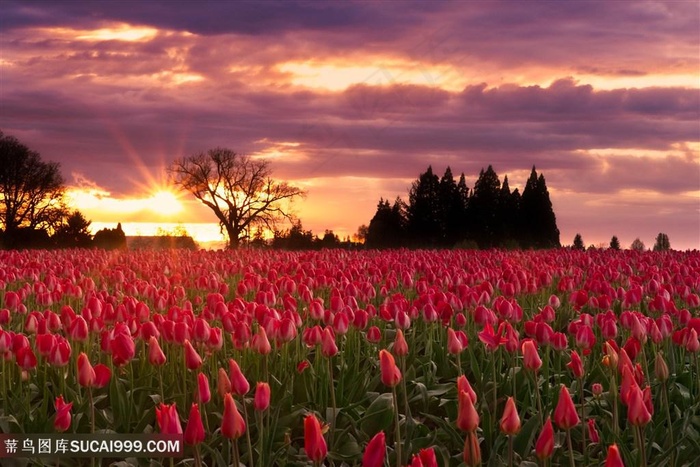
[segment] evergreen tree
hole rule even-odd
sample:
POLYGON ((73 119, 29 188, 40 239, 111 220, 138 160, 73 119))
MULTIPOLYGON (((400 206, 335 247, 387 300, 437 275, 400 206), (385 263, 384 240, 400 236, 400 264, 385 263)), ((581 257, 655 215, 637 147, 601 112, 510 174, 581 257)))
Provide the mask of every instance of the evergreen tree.
POLYGON ((497 238, 500 228, 498 224, 498 208, 500 193, 500 179, 490 164, 485 172, 482 168, 473 190, 469 202, 468 212, 471 226, 471 232, 474 239, 481 248, 489 248, 497 246, 498 238, 497 238))
POLYGON ((511 194, 507 176, 505 176, 500 190, 498 204, 498 229, 496 233, 496 237, 497 245, 505 247, 517 247, 518 223, 520 196, 517 187, 511 194))
POLYGON ((656 238, 655 243, 653 249, 655 251, 666 251, 670 250, 670 243, 668 235, 664 233, 659 233, 656 238))
POLYGON ((545 180, 542 174, 538 175, 534 166, 529 177, 522 195, 520 206, 520 215, 521 243, 524 248, 554 248, 560 246, 560 234, 556 224, 556 218, 552 206, 545 180))
POLYGON ((440 181, 439 190, 439 200, 441 231, 441 246, 452 247, 459 238, 463 225, 464 211, 460 190, 453 177, 449 165, 440 181))
POLYGON ((397 197, 394 206, 390 205, 389 201, 382 198, 378 203, 377 210, 367 229, 365 243, 368 248, 387 248, 403 246, 405 234, 405 205, 401 199, 397 197))
POLYGON ((582 237, 579 233, 577 233, 574 238, 573 243, 573 249, 582 251, 585 250, 585 246, 582 237))
POLYGON ((457 185, 457 189, 459 200, 459 212, 458 217, 459 219, 457 231, 458 231, 456 241, 464 240, 467 237, 469 229, 468 204, 470 193, 470 191, 466 184, 465 174, 462 171, 457 185))
POLYGON ((57 229, 53 239, 58 247, 63 248, 86 248, 91 246, 92 242, 92 236, 89 231, 90 221, 86 219, 80 211, 74 210, 57 229))
POLYGON ((438 176, 433 173, 431 165, 412 185, 409 195, 408 216, 408 234, 413 244, 423 246, 438 246, 441 238, 441 227, 440 184, 438 176))
POLYGON ((610 249, 613 250, 619 251, 620 249, 620 245, 619 240, 617 236, 613 235, 610 242, 610 249))

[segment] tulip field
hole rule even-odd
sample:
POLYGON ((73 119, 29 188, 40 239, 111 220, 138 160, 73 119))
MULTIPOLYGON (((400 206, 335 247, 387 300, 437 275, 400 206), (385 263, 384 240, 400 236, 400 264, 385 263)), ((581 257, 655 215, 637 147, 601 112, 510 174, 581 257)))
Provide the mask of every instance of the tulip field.
POLYGON ((565 249, 541 251, 413 251, 331 250, 295 252, 244 249, 237 251, 104 251, 100 250, 0 251, 0 433, 131 434, 183 434, 185 456, 174 458, 12 459, 13 465, 313 466, 504 466, 700 466, 700 252, 573 251, 565 249))

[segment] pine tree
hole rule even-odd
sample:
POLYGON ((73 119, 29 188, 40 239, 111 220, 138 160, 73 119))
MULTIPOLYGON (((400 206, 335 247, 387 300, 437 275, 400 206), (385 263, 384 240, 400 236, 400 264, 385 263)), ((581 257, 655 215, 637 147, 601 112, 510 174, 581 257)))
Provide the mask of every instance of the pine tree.
POLYGON ((405 235, 405 204, 398 196, 392 207, 388 201, 381 198, 377 206, 377 210, 368 227, 365 242, 368 248, 394 248, 403 246, 405 235))
POLYGON ((517 235, 519 210, 520 196, 517 187, 511 194, 507 176, 505 176, 499 193, 498 210, 498 229, 496 233, 496 238, 498 246, 511 247, 518 247, 517 235))
POLYGON ((451 247, 458 241, 463 227, 464 211, 462 197, 460 190, 453 177, 451 169, 449 165, 440 181, 439 190, 439 200, 441 231, 441 245, 447 247, 451 247))
POLYGON ((469 200, 469 215, 471 226, 471 231, 474 239, 481 248, 490 248, 497 245, 499 228, 498 221, 498 207, 500 192, 500 179, 490 164, 486 171, 482 169, 472 192, 472 195, 469 200))
POLYGON ((670 243, 668 235, 664 233, 659 233, 656 238, 655 243, 653 249, 655 251, 666 251, 670 250, 670 243))
POLYGON ((414 245, 427 246, 437 246, 441 238, 441 227, 440 184, 438 176, 433 173, 431 165, 412 185, 409 195, 408 216, 408 234, 414 245))
POLYGON ((620 245, 619 240, 617 236, 613 235, 610 242, 610 249, 613 250, 619 251, 620 249, 620 245))
POLYGON ((520 207, 520 226, 522 234, 521 241, 522 246, 526 248, 554 248, 560 246, 560 236, 545 180, 542 174, 538 175, 534 166, 522 195, 520 207))
POLYGON ((582 251, 585 250, 585 246, 582 237, 579 233, 577 233, 574 238, 573 243, 573 249, 582 251))

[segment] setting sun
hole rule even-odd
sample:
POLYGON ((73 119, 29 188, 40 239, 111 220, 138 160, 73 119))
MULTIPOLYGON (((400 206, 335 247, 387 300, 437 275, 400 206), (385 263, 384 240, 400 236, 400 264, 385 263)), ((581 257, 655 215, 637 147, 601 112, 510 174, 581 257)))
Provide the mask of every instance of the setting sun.
POLYGON ((162 190, 153 194, 149 200, 152 204, 148 208, 163 215, 171 215, 179 213, 183 210, 183 206, 177 196, 171 192, 162 190))

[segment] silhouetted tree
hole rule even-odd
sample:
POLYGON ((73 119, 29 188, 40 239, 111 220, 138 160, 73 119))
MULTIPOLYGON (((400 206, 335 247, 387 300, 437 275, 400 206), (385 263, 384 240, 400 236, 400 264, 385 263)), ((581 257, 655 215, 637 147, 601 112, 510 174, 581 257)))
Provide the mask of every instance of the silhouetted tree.
POLYGON ((438 200, 440 223, 440 240, 439 242, 441 246, 452 247, 460 238, 464 232, 466 213, 466 204, 463 198, 463 193, 467 188, 462 175, 459 182, 463 184, 461 188, 455 181, 450 167, 448 166, 440 182, 438 189, 438 200))
POLYGON ((5 245, 12 247, 16 241, 26 244, 28 230, 44 230, 48 234, 53 233, 66 214, 64 199, 65 188, 63 179, 60 173, 59 164, 54 162, 43 162, 39 154, 9 135, 4 135, 0 130, 0 225, 4 231, 5 245), (19 228, 24 228, 20 239, 19 228))
POLYGON ((340 244, 340 241, 336 234, 331 230, 325 230, 324 235, 320 242, 322 248, 338 248, 340 244))
POLYGON ((354 236, 354 240, 359 243, 365 243, 368 235, 369 227, 365 224, 363 224, 358 227, 356 234, 354 236))
POLYGON ((619 251, 621 247, 620 246, 619 240, 617 236, 613 235, 610 242, 610 249, 614 250, 619 251))
POLYGON ((576 250, 585 250, 585 246, 582 237, 579 233, 577 233, 574 238, 572 248, 576 250))
POLYGON ((91 221, 87 220, 79 210, 74 210, 57 229, 53 237, 56 245, 61 248, 86 248, 92 246, 92 236, 89 230, 91 221))
POLYGON ((534 166, 521 197, 520 206, 521 245, 526 248, 554 248, 560 246, 560 236, 545 180, 542 174, 538 175, 534 166))
POLYGON ((636 251, 645 251, 645 244, 638 238, 636 238, 632 243, 630 246, 630 249, 636 251))
POLYGON ((265 227, 272 231, 276 229, 277 223, 285 219, 293 222, 293 215, 283 203, 305 195, 303 189, 271 179, 271 170, 269 162, 238 154, 229 149, 217 148, 206 152, 175 160, 168 169, 175 184, 188 191, 214 212, 222 229, 229 238, 228 248, 237 248, 252 227, 265 227))
POLYGON ((431 165, 427 170, 419 176, 418 180, 414 181, 409 193, 409 201, 407 211, 408 222, 407 227, 408 235, 414 245, 429 246, 436 246, 440 243, 442 227, 441 217, 444 210, 440 204, 440 179, 434 174, 431 165))
POLYGON ((655 251, 666 251, 670 250, 670 243, 668 235, 664 233, 659 233, 655 239, 655 243, 653 249, 655 251))
POLYGON ((294 250, 301 250, 312 249, 314 245, 314 236, 310 230, 304 230, 301 221, 297 220, 286 233, 276 232, 272 242, 272 248, 294 250))
POLYGON ((511 194, 507 176, 505 176, 499 193, 497 217, 497 228, 495 232, 495 241, 498 246, 517 247, 519 243, 518 239, 519 235, 518 227, 519 215, 520 195, 517 187, 511 194))
POLYGON ((486 171, 482 169, 473 189, 472 195, 469 200, 468 213, 472 234, 474 239, 481 248, 490 248, 497 245, 500 227, 498 224, 498 207, 500 195, 500 189, 501 185, 498 176, 490 164, 486 171))
POLYGON ((114 229, 105 228, 95 233, 93 240, 93 244, 98 248, 109 250, 114 249, 124 249, 127 247, 125 234, 120 223, 118 223, 117 227, 114 229))
POLYGON ((393 205, 390 205, 388 200, 380 199, 377 210, 368 227, 365 245, 370 248, 396 248, 404 245, 406 224, 406 205, 401 199, 397 197, 393 205))

